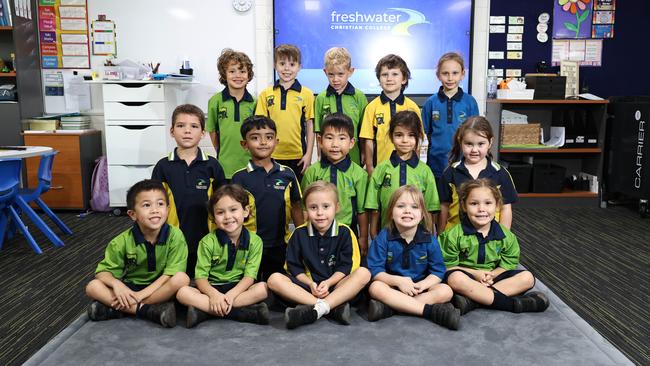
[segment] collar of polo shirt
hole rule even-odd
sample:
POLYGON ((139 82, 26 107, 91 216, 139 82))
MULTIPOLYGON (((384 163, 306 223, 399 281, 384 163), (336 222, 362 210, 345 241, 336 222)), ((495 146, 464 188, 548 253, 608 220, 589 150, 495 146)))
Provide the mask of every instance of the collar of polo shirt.
MULTIPOLYGON (((169 224, 165 223, 161 228, 157 239, 154 245, 165 245, 169 236, 169 224)), ((144 244, 148 242, 146 240, 143 234, 138 225, 135 221, 133 225, 132 231, 136 245, 144 244)))
POLYGON ((405 97, 402 91, 397 98, 393 101, 386 96, 383 91, 382 91, 380 95, 380 100, 382 104, 387 104, 385 103, 393 102, 400 105, 403 105, 405 101, 405 97))
MULTIPOLYGON (((296 79, 295 78, 294 82, 288 90, 293 90, 297 92, 301 92, 302 88, 302 87, 298 80, 296 79)), ((280 81, 278 78, 274 83, 274 88, 281 88, 282 91, 285 88, 280 85, 280 81)))
MULTIPOLYGON (((485 169, 485 174, 483 171, 479 174, 479 178, 486 177, 491 177, 497 172, 501 169, 501 165, 493 161, 490 157, 486 157, 488 163, 485 169)), ((461 160, 456 162, 451 165, 452 167, 460 172, 473 179, 473 178, 466 167, 464 163, 465 158, 461 156, 461 160)))
MULTIPOLYGON (((222 91, 222 101, 226 101, 230 99, 235 99, 230 95, 228 87, 225 87, 222 91)), ((242 101, 253 102, 254 102, 254 100, 253 96, 249 93, 247 89, 246 88, 243 96, 242 101)))
POLYGON ((445 94, 442 86, 441 85, 437 94, 440 101, 444 102, 450 99, 455 101, 457 102, 461 101, 462 98, 464 94, 464 91, 459 86, 457 92, 450 98, 448 98, 446 94, 445 94))
MULTIPOLYGON (((428 243, 431 239, 431 233, 427 230, 421 225, 418 225, 417 229, 412 242, 411 243, 428 243)), ((405 240, 396 228, 392 229, 394 230, 389 230, 387 239, 390 241, 401 241, 405 243, 405 240)))
MULTIPOLYGON (((346 87, 343 91, 342 94, 353 95, 355 94, 355 88, 349 81, 346 87)), ((335 89, 330 86, 329 84, 326 90, 326 96, 338 95, 335 89)))
POLYGON ((419 162, 419 160, 418 156, 414 153, 412 155, 407 161, 403 160, 398 156, 396 151, 391 152, 390 160, 391 164, 395 167, 397 167, 402 161, 413 168, 416 168, 419 162))
MULTIPOLYGON (((490 224, 490 229, 488 233, 487 237, 484 237, 485 241, 501 240, 505 238, 505 234, 500 226, 497 221, 493 219, 490 224)), ((479 232, 476 229, 471 223, 467 217, 468 216, 463 215, 463 219, 461 220, 462 230, 465 235, 475 235, 478 237, 479 232)))
MULTIPOLYGON (((197 154, 195 160, 196 161, 206 161, 209 159, 207 154, 202 151, 198 146, 197 149, 197 154)), ((171 161, 182 161, 184 160, 180 158, 177 153, 177 148, 173 148, 175 149, 168 155, 168 160, 171 161)))
POLYGON ((257 170, 261 170, 266 174, 270 174, 276 171, 277 170, 283 170, 282 166, 273 159, 272 160, 273 166, 269 172, 267 173, 264 167, 255 165, 252 161, 251 159, 247 165, 247 170, 249 173, 257 170))
MULTIPOLYGON (((250 234, 248 230, 243 226, 240 236, 240 242, 238 248, 243 250, 247 250, 249 246, 250 240, 250 234)), ((223 246, 230 244, 235 245, 231 241, 227 234, 223 231, 219 229, 215 229, 215 234, 217 238, 220 245, 223 246)))
POLYGON ((345 155, 347 156, 341 161, 335 164, 332 163, 323 155, 320 162, 322 168, 324 169, 330 166, 334 166, 337 170, 345 172, 350 168, 351 164, 351 159, 349 155, 345 155))
MULTIPOLYGON (((330 227, 322 237, 334 237, 338 236, 339 230, 338 224, 336 220, 337 219, 334 219, 330 227)), ((319 232, 313 228, 312 224, 308 222, 307 227, 308 235, 312 237, 315 236, 321 236, 319 232)))

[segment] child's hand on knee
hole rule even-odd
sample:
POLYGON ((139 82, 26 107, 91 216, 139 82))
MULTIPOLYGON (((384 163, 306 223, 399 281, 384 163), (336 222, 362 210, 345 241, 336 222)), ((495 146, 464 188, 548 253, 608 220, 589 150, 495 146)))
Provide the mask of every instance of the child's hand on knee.
POLYGON ((317 293, 316 297, 321 298, 321 299, 327 297, 329 294, 329 284, 326 282, 328 281, 322 281, 317 287, 317 293))
POLYGON ((115 285, 113 289, 117 302, 114 308, 117 310, 127 309, 130 305, 138 304, 138 300, 135 295, 134 292, 122 283, 118 283, 120 284, 115 285))
POLYGON ((414 296, 418 294, 417 289, 416 291, 415 285, 410 277, 401 277, 397 285, 398 289, 402 292, 410 296, 414 296))

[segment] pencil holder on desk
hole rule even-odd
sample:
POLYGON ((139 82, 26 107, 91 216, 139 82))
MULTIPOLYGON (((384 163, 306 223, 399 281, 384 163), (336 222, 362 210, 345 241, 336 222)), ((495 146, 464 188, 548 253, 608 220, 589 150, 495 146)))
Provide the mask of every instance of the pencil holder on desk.
POLYGON ((187 69, 181 69, 179 70, 180 74, 187 75, 193 75, 193 69, 191 68, 187 69))

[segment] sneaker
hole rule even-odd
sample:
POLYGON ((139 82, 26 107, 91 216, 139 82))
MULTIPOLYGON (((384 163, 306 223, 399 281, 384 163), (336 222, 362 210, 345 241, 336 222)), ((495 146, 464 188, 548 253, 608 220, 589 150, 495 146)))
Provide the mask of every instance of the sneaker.
POLYGON ((541 312, 545 311, 548 307, 550 303, 549 299, 545 294, 541 292, 533 291, 520 296, 513 297, 514 301, 513 312, 515 313, 530 312, 541 312))
POLYGON ((293 329, 299 326, 309 324, 315 322, 317 319, 317 313, 311 305, 299 305, 294 308, 287 308, 285 311, 285 321, 287 329, 293 329))
POLYGON ((376 321, 381 319, 390 317, 394 315, 394 311, 390 307, 383 303, 375 299, 371 299, 369 303, 368 312, 368 320, 372 322, 376 321))
POLYGON ((343 325, 351 325, 351 319, 350 306, 348 302, 346 302, 338 306, 331 311, 330 310, 329 314, 325 316, 338 322, 343 325))
POLYGON ((119 311, 107 306, 100 302, 95 300, 89 306, 87 310, 87 314, 90 319, 94 321, 101 321, 105 320, 122 318, 124 314, 120 311, 119 311))
POLYGON ((267 304, 263 302, 259 303, 230 310, 232 315, 231 319, 242 322, 246 322, 251 323, 265 325, 269 324, 269 312, 267 304))
POLYGON ((451 303, 446 303, 442 304, 432 304, 432 310, 430 320, 435 323, 451 330, 457 330, 459 326, 460 314, 460 310, 456 309, 451 303))
POLYGON ((176 323, 176 310, 173 301, 170 301, 162 303, 149 305, 144 317, 161 325, 166 328, 170 328, 175 327, 176 323))
POLYGON ((193 327, 202 322, 210 317, 210 314, 207 313, 193 306, 189 305, 187 308, 186 322, 186 326, 188 329, 193 327))
POLYGON ((452 305, 457 309, 459 309, 461 316, 466 314, 471 311, 479 307, 479 304, 472 300, 462 295, 454 294, 451 301, 452 305))

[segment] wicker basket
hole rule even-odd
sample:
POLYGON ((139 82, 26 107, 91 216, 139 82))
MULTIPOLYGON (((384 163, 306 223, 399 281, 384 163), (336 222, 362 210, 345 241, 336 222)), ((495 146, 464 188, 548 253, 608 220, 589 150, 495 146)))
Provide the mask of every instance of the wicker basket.
POLYGON ((501 124, 501 145, 540 144, 540 124, 536 123, 530 123, 526 124, 501 124))

